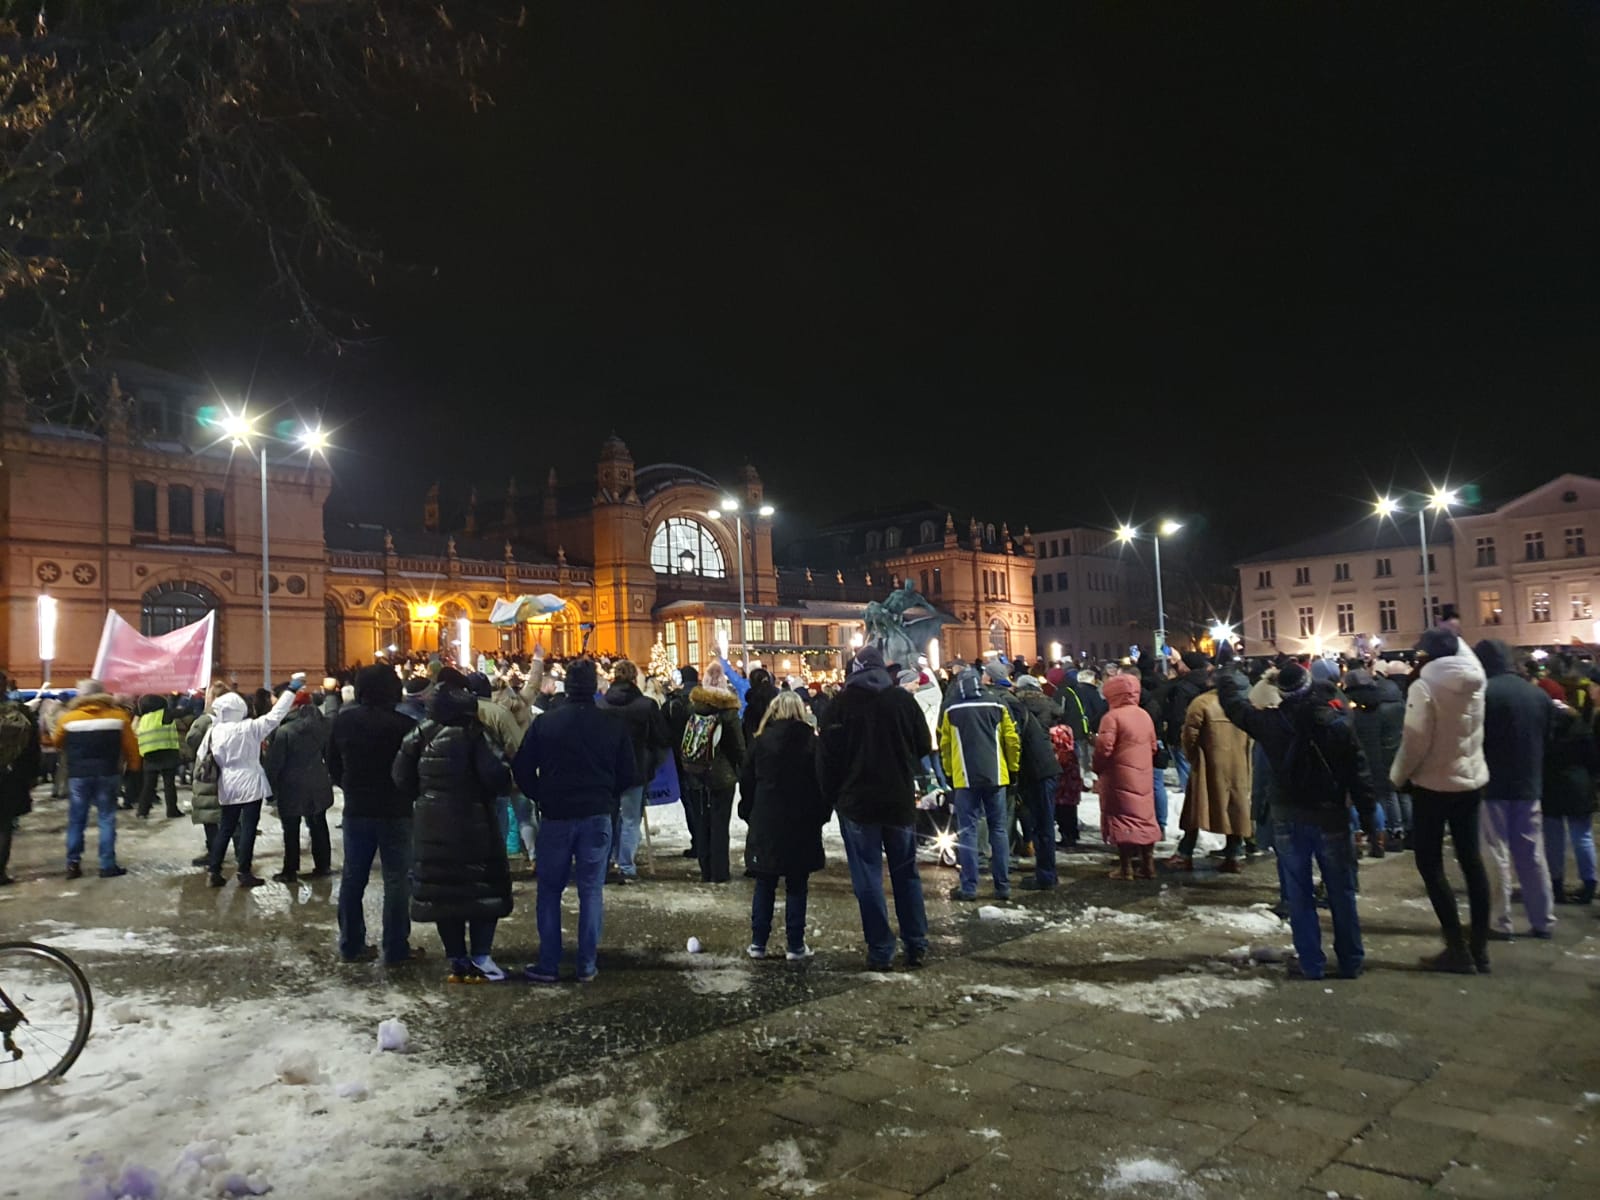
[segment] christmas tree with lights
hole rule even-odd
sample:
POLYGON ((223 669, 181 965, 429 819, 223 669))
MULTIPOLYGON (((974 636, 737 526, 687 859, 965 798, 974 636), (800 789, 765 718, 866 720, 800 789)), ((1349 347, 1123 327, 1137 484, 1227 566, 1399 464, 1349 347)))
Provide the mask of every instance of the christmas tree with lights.
POLYGON ((674 666, 664 644, 663 634, 658 634, 656 639, 651 649, 648 668, 648 674, 664 681, 670 681, 674 666))

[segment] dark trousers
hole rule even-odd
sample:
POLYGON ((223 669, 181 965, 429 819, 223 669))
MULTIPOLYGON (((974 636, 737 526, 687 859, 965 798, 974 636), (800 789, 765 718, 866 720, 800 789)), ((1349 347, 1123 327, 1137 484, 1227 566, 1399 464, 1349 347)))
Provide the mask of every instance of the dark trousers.
POLYGON ((1489 924, 1490 896, 1488 877, 1482 857, 1480 831, 1483 790, 1453 793, 1434 792, 1415 787, 1411 791, 1413 816, 1413 843, 1416 866, 1446 939, 1460 934, 1461 926, 1454 895, 1444 868, 1442 838, 1448 825, 1456 857, 1466 881, 1470 920, 1470 950, 1478 959, 1486 955, 1489 924))
POLYGON ((292 816, 283 818, 284 846, 283 871, 289 874, 298 874, 300 866, 300 827, 303 819, 310 837, 313 866, 318 873, 327 873, 331 867, 331 838, 326 812, 315 812, 302 817, 292 816))
POLYGON ((367 931, 363 901, 374 858, 380 856, 383 887, 382 916, 382 954, 386 963, 404 962, 410 957, 409 874, 412 861, 412 820, 347 816, 343 824, 343 867, 338 900, 339 948, 342 957, 355 960, 367 947, 367 931))
POLYGON ((164 785, 164 793, 167 815, 173 817, 182 815, 177 799, 176 779, 177 767, 173 766, 168 768, 145 768, 142 772, 142 781, 137 810, 139 817, 147 816, 155 802, 158 778, 164 785))
POLYGON ((729 828, 732 813, 734 790, 696 786, 695 793, 697 807, 696 824, 698 836, 699 862, 702 882, 726 882, 730 881, 729 828))
POLYGON ((1040 884, 1053 884, 1057 882, 1055 840, 1052 834, 1052 822, 1056 818, 1055 795, 1059 781, 1058 776, 1031 783, 1027 790, 1027 809, 1031 812, 1034 829, 1035 877, 1040 884))
MULTIPOLYGON (((205 846, 205 853, 209 857, 212 852, 213 845, 218 839, 219 823, 208 823, 201 825, 205 846)), ((227 848, 227 842, 222 842, 222 856, 226 858, 227 848)), ((237 850, 235 852, 237 858, 237 850)))
MULTIPOLYGON (((808 890, 808 876, 802 872, 784 877, 785 897, 785 927, 788 952, 799 953, 805 945, 805 938, 808 890)), ((752 903, 752 944, 765 947, 770 936, 775 907, 778 876, 762 874, 754 876, 754 891, 752 903)))
POLYGON ((209 870, 214 874, 220 873, 222 859, 228 843, 233 840, 239 872, 243 875, 251 873, 254 844, 263 802, 258 800, 249 803, 222 806, 220 819, 210 851, 209 870))
POLYGON ((447 957, 453 960, 488 957, 492 950, 497 924, 497 918, 462 919, 437 920, 436 926, 447 957))
POLYGON ((14 824, 13 818, 0 818, 0 881, 9 878, 6 874, 12 847, 14 824))

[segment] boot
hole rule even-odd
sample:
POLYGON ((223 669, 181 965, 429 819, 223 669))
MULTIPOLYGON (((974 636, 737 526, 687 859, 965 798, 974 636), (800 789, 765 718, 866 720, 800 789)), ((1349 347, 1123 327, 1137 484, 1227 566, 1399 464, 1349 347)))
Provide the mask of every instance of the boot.
POLYGON ((1458 929, 1445 935, 1445 950, 1436 956, 1424 956, 1420 961, 1425 970, 1462 974, 1477 974, 1473 955, 1469 949, 1465 931, 1458 929))
POLYGON ((1564 877, 1552 875, 1551 882, 1553 899, 1555 904, 1565 904, 1569 902, 1568 896, 1564 889, 1564 877))
POLYGON ((1594 901, 1597 889, 1597 881, 1591 880, 1583 883, 1579 891, 1572 894, 1571 899, 1572 904, 1589 905, 1594 901))

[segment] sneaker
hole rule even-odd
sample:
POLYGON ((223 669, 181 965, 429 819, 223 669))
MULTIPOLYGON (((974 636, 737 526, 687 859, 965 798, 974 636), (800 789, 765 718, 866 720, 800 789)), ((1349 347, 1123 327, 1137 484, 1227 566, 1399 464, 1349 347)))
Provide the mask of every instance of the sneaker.
POLYGON ((471 959, 452 959, 449 973, 446 982, 454 984, 482 984, 490 981, 471 959))
POLYGON ((758 960, 767 958, 767 950, 765 945, 755 943, 751 943, 747 948, 747 954, 749 958, 758 960))
POLYGON ((879 961, 868 958, 865 969, 870 972, 889 972, 892 968, 892 961, 879 961))
POLYGON ((364 947, 355 956, 340 956, 342 962, 351 965, 374 962, 378 956, 378 951, 375 946, 369 945, 364 947))
POLYGON ((637 875, 623 875, 619 874, 612 882, 618 886, 631 886, 638 885, 640 881, 637 875))
POLYGON ((82 869, 79 863, 73 862, 68 864, 66 872, 66 878, 70 880, 81 878, 82 874, 82 869))
POLYGON ((915 950, 905 952, 904 963, 905 967, 912 970, 919 969, 924 966, 926 958, 926 950, 915 950))
POLYGON ((323 867, 321 868, 315 868, 304 876, 308 879, 317 879, 330 877, 334 874, 331 868, 323 867))
POLYGON ((241 871, 237 878, 238 886, 242 888, 249 889, 264 885, 265 880, 249 872, 241 871))
POLYGON ((208 886, 214 888, 219 888, 224 886, 228 878, 219 872, 212 872, 208 878, 208 886))
POLYGON ((950 889, 948 893, 948 899, 964 902, 974 902, 978 899, 976 893, 966 893, 958 886, 950 889))
POLYGON ((814 952, 808 945, 803 943, 798 949, 789 949, 786 953, 786 959, 791 962, 802 961, 810 958, 814 956, 814 952))
POLYGON ((297 872, 280 871, 271 877, 274 882, 289 884, 298 882, 299 877, 297 872))
MULTIPOLYGON (((100 869, 98 873, 99 877, 103 879, 108 878, 114 878, 124 876, 128 873, 126 868, 119 865, 100 869)), ((1543 936, 1549 936, 1548 933, 1543 936)))
POLYGON ((681 857, 688 859, 698 859, 698 852, 695 848, 691 847, 681 851, 681 857))
POLYGON ((507 977, 506 972, 495 963, 491 956, 486 955, 481 957, 475 957, 470 960, 472 964, 488 982, 497 982, 504 981, 507 977))
POLYGON ((1487 933, 1488 940, 1508 943, 1514 941, 1514 935, 1512 932, 1495 928, 1491 928, 1487 933))
POLYGON ((209 866, 209 855, 203 855, 197 856, 191 860, 191 865, 197 867, 205 867, 209 866))
POLYGON ((593 982, 597 978, 598 972, 597 968, 592 968, 586 973, 579 973, 576 977, 577 982, 581 984, 587 984, 593 982))
MULTIPOLYGON (((1543 930, 1534 929, 1530 929, 1528 936, 1538 940, 1550 940, 1553 936, 1553 931, 1547 928, 1543 930)), ((106 874, 102 871, 102 875, 106 874)))
POLYGON ((384 966, 402 966, 426 957, 426 953, 422 947, 408 945, 404 956, 391 960, 385 960, 384 966))
POLYGON ((554 984, 559 982, 559 976, 557 972, 546 972, 542 970, 535 964, 529 964, 524 968, 523 977, 527 982, 543 984, 554 984))
POLYGON ((1019 885, 1022 890, 1029 891, 1044 891, 1054 889, 1057 885, 1056 881, 1042 881, 1035 877, 1029 877, 1021 880, 1019 885))
POLYGON ((996 890, 993 894, 993 899, 1000 902, 1009 902, 1011 899, 1011 894, 1009 890, 1003 891, 996 890))

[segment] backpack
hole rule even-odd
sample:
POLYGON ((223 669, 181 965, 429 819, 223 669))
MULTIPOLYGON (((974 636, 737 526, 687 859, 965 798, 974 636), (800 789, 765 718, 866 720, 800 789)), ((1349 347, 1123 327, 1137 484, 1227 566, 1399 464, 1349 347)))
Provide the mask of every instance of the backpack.
POLYGON ((1070 725, 1062 723, 1050 726, 1049 734, 1057 763, 1063 770, 1078 769, 1074 736, 1070 725))
POLYGON ((679 749, 685 771, 691 774, 698 775, 706 773, 709 769, 721 739, 720 713, 701 714, 691 712, 688 717, 680 741, 679 749))
POLYGON ((1339 809, 1345 807, 1347 791, 1328 757, 1327 723, 1316 721, 1312 708, 1308 707, 1294 717, 1293 737, 1285 754, 1283 788, 1293 805, 1311 809, 1339 809))
POLYGON ((28 711, 20 705, 12 702, 0 703, 0 771, 9 772, 26 751, 34 734, 34 722, 28 711))

